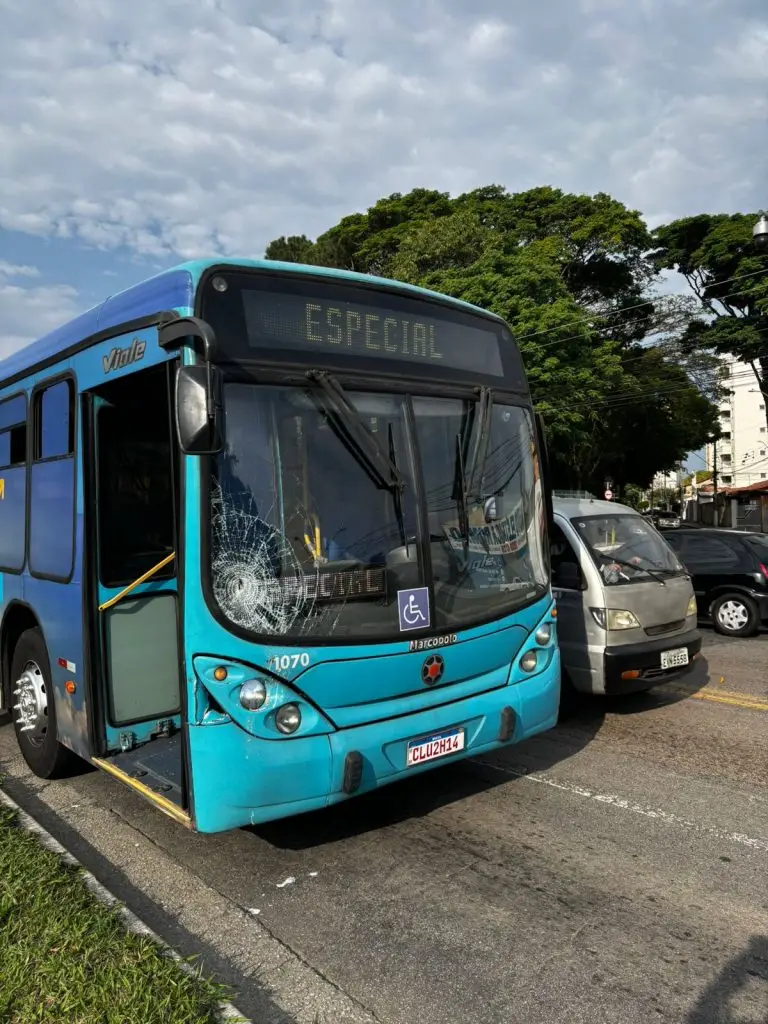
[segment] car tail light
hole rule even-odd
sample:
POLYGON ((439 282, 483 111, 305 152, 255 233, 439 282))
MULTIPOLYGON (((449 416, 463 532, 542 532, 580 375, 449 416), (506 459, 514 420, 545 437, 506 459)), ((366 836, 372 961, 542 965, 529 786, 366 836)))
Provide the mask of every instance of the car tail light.
POLYGON ((761 563, 760 562, 759 567, 763 575, 768 579, 768 568, 765 564, 761 563))

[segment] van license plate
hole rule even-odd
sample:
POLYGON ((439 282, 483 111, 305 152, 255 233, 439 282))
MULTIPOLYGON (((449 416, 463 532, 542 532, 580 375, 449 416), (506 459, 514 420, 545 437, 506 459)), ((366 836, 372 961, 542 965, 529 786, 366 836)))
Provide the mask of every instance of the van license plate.
POLYGON ((689 657, 687 648, 680 648, 667 651, 661 653, 661 669, 667 669, 689 665, 689 657))
POLYGON ((407 750, 407 767, 417 765, 453 754, 465 748, 465 734, 463 728, 457 728, 427 737, 410 741, 407 750))

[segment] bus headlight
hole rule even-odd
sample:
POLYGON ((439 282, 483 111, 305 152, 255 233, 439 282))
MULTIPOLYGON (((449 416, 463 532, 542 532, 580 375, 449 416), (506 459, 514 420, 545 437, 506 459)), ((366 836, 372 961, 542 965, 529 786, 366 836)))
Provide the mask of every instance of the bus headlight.
POLYGON ((538 629, 535 634, 535 641, 541 646, 545 646, 549 644, 552 634, 551 623, 543 623, 538 629))
POLYGON ((242 685, 239 692, 239 700, 241 705, 245 710, 252 711, 259 710, 265 703, 267 696, 267 692, 265 682, 261 679, 255 678, 245 681, 242 685))
POLYGON ((529 650, 524 654, 520 660, 520 666, 525 672, 530 673, 536 670, 538 663, 538 655, 536 650, 529 650))
POLYGON ((299 706, 293 703, 288 703, 277 709, 275 716, 275 723, 278 730, 285 735, 289 735, 297 731, 301 723, 301 712, 299 706))
POLYGON ((697 605, 697 601, 695 595, 690 598, 688 605, 686 616, 688 617, 693 616, 697 616, 698 612, 697 605))

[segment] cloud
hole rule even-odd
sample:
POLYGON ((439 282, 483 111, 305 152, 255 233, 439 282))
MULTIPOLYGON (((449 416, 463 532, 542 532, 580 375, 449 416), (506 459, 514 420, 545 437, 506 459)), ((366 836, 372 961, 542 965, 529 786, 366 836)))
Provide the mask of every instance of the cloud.
POLYGON ((20 277, 27 278, 40 276, 37 268, 31 266, 12 264, 4 260, 0 260, 0 280, 20 277))
POLYGON ((60 325, 81 311, 78 292, 69 285, 29 285, 25 283, 18 283, 18 279, 27 279, 40 277, 37 268, 26 266, 15 266, 0 260, 0 359, 6 356, 60 325))
POLYGON ((516 189, 547 183, 577 191, 607 190, 656 221, 705 209, 751 209, 766 205, 768 96, 768 21, 763 0, 701 0, 694 18, 688 0, 555 0, 548 4, 510 4, 508 0, 266 0, 201 0, 197 3, 148 0, 4 0, 0 45, 3 155, 0 164, 0 227, 110 249, 122 248, 160 262, 215 253, 260 256, 267 241, 281 233, 317 234, 348 212, 364 208, 382 195, 420 185, 456 192, 495 181, 516 189))

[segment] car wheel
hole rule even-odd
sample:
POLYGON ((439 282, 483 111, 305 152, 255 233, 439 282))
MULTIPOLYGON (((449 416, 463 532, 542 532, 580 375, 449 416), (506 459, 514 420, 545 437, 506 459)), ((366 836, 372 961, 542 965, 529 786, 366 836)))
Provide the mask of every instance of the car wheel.
POLYGON ((723 595, 714 602, 712 609, 712 615, 715 630, 724 635, 739 637, 753 636, 758 630, 760 623, 759 613, 756 605, 749 597, 736 593, 723 595))
POLYGON ((20 750, 28 766, 38 777, 50 779, 66 771, 75 760, 75 755, 58 742, 54 696, 47 648, 40 629, 30 629, 21 635, 14 650, 12 668, 13 721, 20 750))

